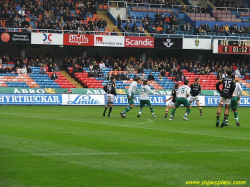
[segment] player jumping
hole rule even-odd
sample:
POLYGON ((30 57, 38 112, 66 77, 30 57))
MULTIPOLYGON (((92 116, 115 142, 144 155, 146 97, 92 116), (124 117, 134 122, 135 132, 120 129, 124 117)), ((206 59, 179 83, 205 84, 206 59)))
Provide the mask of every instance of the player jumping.
POLYGON ((201 85, 198 83, 200 83, 200 79, 198 78, 196 78, 195 81, 195 83, 191 84, 190 88, 191 90, 190 95, 191 93, 191 95, 188 100, 189 100, 189 102, 190 104, 194 102, 195 100, 196 102, 200 112, 200 116, 203 116, 202 109, 200 105, 199 99, 199 95, 201 92, 201 85))
POLYGON ((164 102, 166 102, 170 100, 171 100, 171 101, 166 108, 165 113, 164 119, 165 118, 167 118, 168 113, 169 109, 173 107, 176 101, 176 94, 178 90, 179 86, 179 83, 175 83, 175 85, 172 91, 171 97, 165 100, 164 102))
POLYGON ((227 71, 227 75, 229 76, 222 79, 216 84, 216 88, 220 95, 219 103, 217 111, 217 116, 216 127, 219 127, 219 120, 221 112, 221 109, 224 104, 225 104, 224 119, 220 127, 224 127, 226 123, 227 117, 228 119, 229 108, 231 101, 232 96, 236 86, 235 83, 234 79, 232 77, 232 73, 231 71, 227 71), (219 88, 222 83, 223 85, 223 87, 221 91, 220 88, 219 88))
POLYGON ((104 89, 103 87, 104 90, 107 94, 107 106, 106 104, 103 114, 104 118, 106 113, 106 112, 109 105, 109 112, 107 117, 110 117, 110 115, 112 111, 113 104, 115 97, 116 93, 115 82, 115 77, 111 77, 110 79, 111 81, 105 85, 104 89))
POLYGON ((184 83, 184 85, 180 86, 177 93, 177 99, 174 106, 173 105, 171 116, 169 119, 170 120, 172 120, 174 116, 176 109, 182 104, 186 107, 187 107, 186 113, 185 113, 183 118, 184 120, 188 120, 187 115, 191 112, 191 108, 190 104, 187 99, 190 94, 190 87, 188 86, 189 80, 185 80, 184 83))
POLYGON ((155 94, 157 92, 155 91, 150 89, 150 87, 148 85, 148 81, 146 78, 144 81, 143 79, 143 84, 140 89, 140 108, 139 113, 137 117, 140 118, 142 111, 143 107, 146 105, 148 105, 150 108, 150 112, 151 110, 152 117, 156 117, 154 113, 154 110, 149 99, 149 93, 151 93, 155 94))

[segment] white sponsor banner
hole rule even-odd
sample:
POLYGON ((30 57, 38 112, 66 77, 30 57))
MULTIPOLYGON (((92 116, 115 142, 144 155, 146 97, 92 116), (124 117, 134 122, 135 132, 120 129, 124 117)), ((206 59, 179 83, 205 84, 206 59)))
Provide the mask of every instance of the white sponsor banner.
POLYGON ((95 35, 94 46, 98 46, 115 47, 124 47, 125 45, 125 37, 123 36, 115 36, 99 35, 95 35))
POLYGON ((53 45, 63 45, 63 34, 55 33, 31 33, 31 44, 36 44, 53 45))
POLYGON ((213 42, 213 53, 218 53, 218 39, 214 39, 213 42))
POLYGON ((76 94, 67 94, 69 95, 63 94, 62 99, 62 105, 94 105, 105 105, 105 95, 94 95, 76 94))
POLYGON ((212 48, 211 43, 211 39, 200 39, 196 38, 198 39, 192 38, 183 38, 183 49, 192 49, 207 50, 211 50, 212 48))

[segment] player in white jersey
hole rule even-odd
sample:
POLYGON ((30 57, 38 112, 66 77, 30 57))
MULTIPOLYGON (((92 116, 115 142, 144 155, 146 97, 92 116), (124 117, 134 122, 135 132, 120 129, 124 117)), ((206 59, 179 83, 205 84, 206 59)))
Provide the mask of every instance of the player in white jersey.
POLYGON ((127 95, 129 106, 125 108, 121 113, 120 111, 120 114, 122 118, 126 118, 126 113, 130 111, 133 107, 134 109, 134 101, 135 97, 134 96, 137 89, 137 84, 140 83, 140 77, 136 77, 135 79, 136 80, 132 82, 128 90, 128 95, 127 95))
MULTIPOLYGON (((234 113, 234 116, 236 121, 236 125, 239 126, 240 126, 239 120, 239 116, 237 110, 237 108, 239 104, 241 95, 243 90, 239 82, 237 81, 239 80, 235 80, 236 84, 235 91, 234 89, 232 100, 231 98, 230 108, 230 110, 231 108, 234 113)), ((226 121, 226 125, 224 126, 228 126, 228 119, 226 121)))
POLYGON ((139 118, 140 117, 142 112, 142 108, 146 105, 148 105, 150 108, 150 112, 151 110, 152 117, 156 117, 154 113, 154 110, 149 99, 149 93, 157 94, 155 93, 158 91, 151 90, 149 86, 148 85, 148 81, 146 78, 144 81, 143 79, 143 84, 140 89, 140 108, 139 113, 137 117, 139 118))
POLYGON ((184 120, 188 120, 187 116, 190 112, 191 111, 191 107, 190 103, 189 103, 187 98, 189 97, 190 93, 190 87, 188 86, 189 82, 189 80, 185 80, 184 83, 184 85, 180 86, 177 92, 177 99, 173 108, 172 109, 171 118, 170 116, 169 120, 172 120, 174 116, 176 109, 182 104, 186 107, 187 107, 186 113, 185 113, 183 118, 184 120))

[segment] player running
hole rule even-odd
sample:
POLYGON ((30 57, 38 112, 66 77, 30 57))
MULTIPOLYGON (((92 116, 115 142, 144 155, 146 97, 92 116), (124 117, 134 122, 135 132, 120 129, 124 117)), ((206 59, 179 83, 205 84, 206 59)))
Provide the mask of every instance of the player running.
POLYGON ((111 77, 110 79, 111 81, 105 85, 104 89, 103 87, 104 90, 107 94, 107 106, 106 104, 103 114, 104 118, 106 113, 106 112, 109 105, 109 112, 107 117, 110 117, 110 115, 112 111, 113 104, 115 97, 116 93, 115 82, 115 77, 111 77))
POLYGON ((191 84, 190 88, 191 90, 190 94, 192 95, 188 98, 188 100, 190 104, 194 102, 195 101, 196 101, 198 108, 199 106, 200 116, 203 116, 202 109, 200 105, 199 99, 199 95, 201 92, 201 85, 199 84, 200 82, 200 78, 196 78, 195 81, 195 83, 191 84))
POLYGON ((167 118, 168 113, 169 109, 173 107, 176 101, 176 94, 178 90, 179 86, 179 83, 175 83, 175 85, 172 91, 171 97, 170 97, 163 102, 166 102, 170 100, 171 100, 171 101, 166 108, 165 113, 164 119, 165 118, 167 118))
POLYGON ((186 108, 187 106, 186 113, 184 115, 183 119, 186 120, 188 120, 187 115, 191 112, 191 108, 190 104, 187 99, 189 97, 190 93, 190 87, 188 86, 189 82, 189 80, 185 80, 184 83, 184 85, 180 86, 177 92, 177 99, 174 106, 173 105, 171 116, 169 119, 170 120, 172 120, 174 116, 176 110, 182 103, 186 108))
POLYGON ((219 120, 221 112, 221 109, 224 104, 225 104, 224 119, 220 127, 224 127, 226 123, 227 117, 228 119, 229 108, 231 101, 232 96, 236 86, 235 83, 234 79, 232 77, 232 73, 231 71, 227 71, 227 75, 229 76, 222 79, 216 84, 216 88, 220 95, 219 103, 217 111, 217 116, 216 127, 219 127, 219 120), (222 83, 223 85, 223 87, 221 91, 220 88, 219 88, 222 83))
POLYGON ((143 79, 143 84, 140 89, 140 108, 139 113, 137 117, 140 118, 142 111, 143 107, 146 105, 148 105, 150 108, 150 112, 151 110, 152 117, 156 117, 154 113, 154 110, 149 99, 149 93, 157 94, 155 93, 158 91, 151 90, 149 86, 148 85, 148 81, 146 78, 144 81, 143 79))
POLYGON ((128 95, 127 95, 129 106, 124 109, 124 110, 120 112, 120 114, 122 118, 126 118, 126 113, 130 111, 133 107, 134 109, 134 101, 135 97, 134 96, 137 88, 137 84, 140 83, 140 77, 136 77, 135 79, 136 80, 132 82, 128 90, 128 95))
MULTIPOLYGON (((237 110, 237 108, 239 104, 241 95, 243 90, 239 82, 237 81, 239 80, 235 80, 236 84, 235 90, 234 90, 233 94, 233 98, 231 100, 230 107, 234 113, 235 121, 236 119, 236 125, 239 126, 240 126, 239 120, 239 116, 237 110)), ((228 126, 228 118, 226 121, 226 126, 228 126)))

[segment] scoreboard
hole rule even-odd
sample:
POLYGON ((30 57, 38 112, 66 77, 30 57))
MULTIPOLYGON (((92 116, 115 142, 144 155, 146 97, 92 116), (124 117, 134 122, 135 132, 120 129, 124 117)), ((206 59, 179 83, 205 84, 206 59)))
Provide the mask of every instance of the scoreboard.
POLYGON ((250 41, 246 40, 214 40, 213 47, 213 53, 228 54, 250 54, 250 41))

